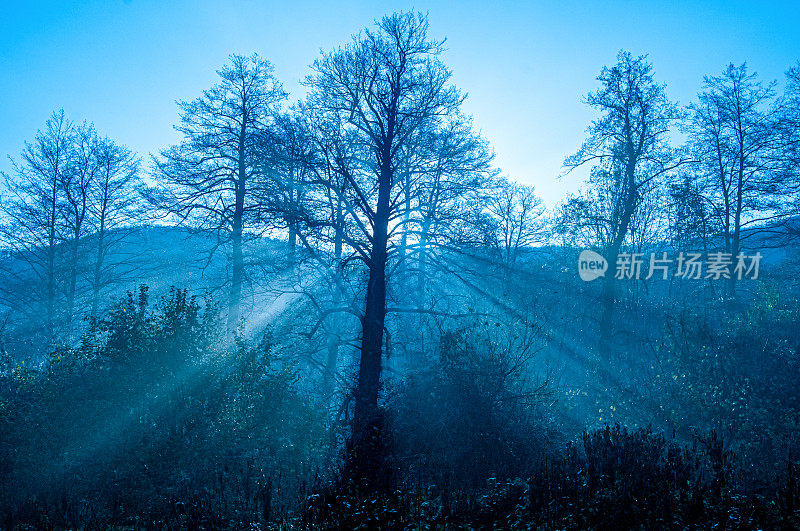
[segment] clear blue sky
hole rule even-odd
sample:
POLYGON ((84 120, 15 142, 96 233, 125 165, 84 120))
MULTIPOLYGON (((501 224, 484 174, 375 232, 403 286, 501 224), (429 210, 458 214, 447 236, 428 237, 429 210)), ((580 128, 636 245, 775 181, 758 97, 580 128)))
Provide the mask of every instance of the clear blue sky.
POLYGON ((16 155, 54 109, 62 107, 73 119, 94 121, 99 131, 145 155, 178 140, 171 126, 177 121, 176 99, 191 99, 215 82, 215 72, 231 53, 258 53, 272 61, 287 89, 294 94, 319 50, 333 48, 386 12, 411 9, 429 12, 432 37, 447 37, 446 63, 453 69, 456 83, 470 95, 465 108, 496 149, 498 165, 513 178, 535 185, 549 205, 577 186, 578 176, 556 181, 564 157, 579 148, 592 113, 580 103, 583 95, 596 86, 595 78, 603 64, 612 64, 619 48, 650 55, 658 79, 667 83, 669 96, 687 104, 701 87, 702 75, 719 73, 728 62, 746 62, 766 79, 782 79, 783 72, 800 58, 800 1, 590 1, 492 2, 487 1, 413 2, 360 1, 356 2, 293 1, 265 2, 227 0, 200 2, 141 0, 55 1, 5 1, 0 10, 0 168, 9 171, 6 154, 16 155))

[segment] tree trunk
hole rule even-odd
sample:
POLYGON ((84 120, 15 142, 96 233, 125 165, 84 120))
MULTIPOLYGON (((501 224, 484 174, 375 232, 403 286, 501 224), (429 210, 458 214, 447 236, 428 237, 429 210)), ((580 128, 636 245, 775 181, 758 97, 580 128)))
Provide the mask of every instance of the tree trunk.
POLYGON ((399 250, 399 267, 398 274, 399 278, 404 278, 407 267, 406 258, 407 260, 408 234, 408 230, 411 208, 411 197, 410 188, 411 184, 410 177, 411 173, 407 167, 404 171, 403 185, 405 189, 404 210, 403 216, 400 247, 399 250))
MULTIPOLYGON (((734 214, 734 224, 730 251, 732 260, 735 260, 740 251, 741 243, 741 217, 743 206, 743 195, 744 173, 745 160, 744 159, 744 140, 740 134, 739 141, 739 146, 740 152, 739 156, 738 173, 736 193, 736 204, 734 214)), ((731 299, 735 298, 736 292, 736 276, 732 273, 727 283, 727 294, 731 299)))
POLYGON ((231 285, 229 307, 229 316, 228 325, 231 330, 235 329, 239 324, 241 309, 241 297, 244 265, 242 245, 243 231, 243 218, 245 191, 244 163, 240 158, 240 177, 237 183, 231 238, 232 238, 232 256, 231 285))
POLYGON ((603 310, 601 323, 600 348, 607 357, 612 353, 613 347, 611 340, 613 336, 616 301, 616 265, 621 248, 626 236, 636 205, 635 167, 630 161, 626 170, 627 192, 622 212, 615 236, 608 248, 605 257, 608 262, 608 269, 604 278, 603 293, 603 310))
POLYGON ((56 165, 52 186, 49 224, 48 231, 47 260, 47 269, 46 280, 47 282, 46 321, 47 341, 52 344, 55 339, 55 307, 56 285, 55 260, 56 246, 57 181, 59 172, 58 165, 56 165))
POLYGON ((103 205, 100 215, 100 224, 97 236, 97 252, 93 276, 92 293, 92 298, 91 315, 92 319, 96 319, 99 308, 100 293, 102 280, 102 269, 104 264, 105 252, 104 246, 105 244, 105 227, 107 199, 104 196, 103 205))
MULTIPOLYGON (((333 395, 335 388, 335 377, 338 364, 339 346, 338 334, 339 324, 338 314, 334 313, 327 317, 328 323, 326 330, 327 337, 326 342, 327 357, 323 375, 322 393, 327 404, 333 395)), ((338 288, 335 288, 334 296, 332 302, 335 308, 340 302, 338 288)))
MULTIPOLYGON (((243 193, 237 193, 235 212, 233 221, 232 240, 232 261, 231 284, 229 308, 229 319, 228 324, 230 329, 235 329, 239 324, 241 308, 241 298, 243 274, 244 267, 243 263, 242 240, 243 229, 242 216, 243 193)), ((243 189, 243 183, 239 185, 243 189)))
MULTIPOLYGON (((335 312, 328 318, 329 324, 327 330, 327 357, 323 379, 323 395, 328 399, 332 396, 335 386, 335 375, 338 364, 339 348, 339 339, 338 334, 341 321, 335 312)), ((332 307, 336 308, 341 304, 342 296, 338 280, 341 272, 341 262, 343 250, 343 221, 342 202, 340 197, 337 201, 335 217, 336 221, 334 241, 334 262, 336 269, 334 273, 337 277, 332 284, 334 290, 332 300, 332 307)))
POLYGON ((242 120, 238 143, 238 166, 235 184, 235 200, 231 236, 232 244, 231 285, 229 307, 229 316, 228 325, 230 330, 236 329, 239 324, 241 309, 241 297, 244 265, 242 248, 244 205, 246 190, 247 171, 246 160, 246 134, 247 120, 245 116, 242 120))
POLYGON ((50 232, 47 253, 47 286, 46 319, 47 341, 52 344, 55 338, 55 294, 56 290, 55 281, 55 244, 54 229, 50 228, 50 232))
POLYGON ((96 319, 99 310, 100 292, 102 279, 103 255, 103 250, 102 250, 104 235, 102 231, 98 235, 98 251, 94 269, 92 290, 91 319, 96 319))
POLYGON ((357 479, 375 487, 383 478, 383 420, 378 405, 378 398, 382 366, 382 348, 386 311, 386 277, 388 222, 390 210, 391 164, 388 148, 384 148, 379 179, 378 199, 373 228, 373 238, 370 258, 365 311, 362 321, 362 340, 359 369, 355 397, 355 404, 350 451, 351 474, 357 479))
POLYGON ((78 273, 77 268, 80 240, 79 236, 80 226, 76 224, 76 228, 71 247, 71 256, 70 273, 67 300, 67 313, 66 322, 68 329, 68 337, 72 339, 73 330, 74 314, 77 280, 78 273))
POLYGON ((294 260, 296 253, 297 241, 298 237, 297 232, 297 226, 295 221, 290 221, 288 229, 288 239, 289 255, 290 259, 294 260))
POLYGON ((428 235, 431 229, 432 221, 428 218, 422 224, 419 242, 417 288, 417 301, 419 309, 423 307, 425 300, 425 293, 427 277, 427 249, 428 235))
POLYGON ((299 213, 299 190, 297 190, 297 184, 293 174, 295 170, 292 164, 289 170, 289 210, 290 216, 288 222, 288 236, 289 256, 291 260, 294 260, 296 253, 297 241, 298 237, 297 230, 298 225, 297 220, 299 213))

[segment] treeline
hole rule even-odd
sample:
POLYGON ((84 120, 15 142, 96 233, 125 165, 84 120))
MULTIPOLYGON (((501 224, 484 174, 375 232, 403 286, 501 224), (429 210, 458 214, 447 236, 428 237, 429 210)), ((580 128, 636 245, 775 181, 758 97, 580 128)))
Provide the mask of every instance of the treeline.
POLYGON ((84 314, 96 316, 99 306, 109 287, 130 278, 124 260, 109 258, 124 240, 128 230, 145 220, 139 196, 142 186, 139 158, 128 149, 101 135, 89 123, 73 124, 61 110, 54 113, 32 141, 27 142, 19 158, 13 159, 14 175, 4 175, 5 188, 0 202, 2 247, 4 251, 1 268, 4 278, 1 295, 4 307, 43 327, 43 333, 36 339, 49 346, 59 340, 67 344, 76 338, 76 324, 84 314))
MULTIPOLYGON (((556 230, 568 244, 600 249, 613 268, 621 254, 648 251, 695 251, 706 255, 715 251, 725 264, 724 286, 708 285, 709 290, 733 302, 741 275, 732 271, 748 250, 782 247, 796 239, 798 224, 800 121, 800 65, 788 69, 783 93, 778 93, 776 81, 764 83, 745 65, 729 65, 720 76, 706 76, 696 102, 682 108, 668 99, 664 84, 657 82, 646 59, 622 51, 615 66, 603 68, 599 77, 601 88, 589 94, 585 102, 601 114, 590 126, 583 146, 564 162, 568 172, 584 164, 592 169, 584 191, 569 197, 557 211, 556 230), (675 138, 683 135, 687 141, 676 145, 675 138)), ((616 274, 607 274, 604 283, 605 312, 610 320, 616 296, 616 274)), ((698 277, 707 278, 704 270, 698 277)))
MULTIPOLYGON (((580 150, 565 161, 566 172, 587 164, 591 173, 582 191, 567 198, 547 219, 533 189, 497 177, 490 146, 471 129, 470 120, 458 111, 464 97, 449 82, 450 70, 435 60, 441 45, 426 40, 426 21, 408 16, 387 22, 360 46, 358 62, 350 46, 324 55, 312 65, 307 97, 287 107, 287 97, 266 59, 236 56, 219 72, 220 82, 194 101, 180 102, 182 142, 153 157, 147 172, 136 155, 96 132, 91 124, 72 124, 62 110, 54 113, 14 162, 12 175, 4 175, 3 220, 4 274, 19 281, 4 283, 3 304, 16 312, 44 316, 45 339, 72 338, 83 314, 96 315, 105 288, 134 277, 125 259, 108 260, 113 248, 119 249, 127 229, 145 223, 180 224, 209 233, 218 241, 210 252, 224 252, 229 264, 226 280, 232 327, 239 321, 242 290, 264 264, 257 256, 245 256, 246 241, 267 235, 284 239, 334 263, 349 263, 350 256, 368 263, 378 203, 386 223, 386 258, 415 273, 422 286, 431 251, 443 245, 485 247, 510 267, 522 249, 551 241, 601 249, 613 265, 620 252, 665 243, 678 250, 721 250, 734 258, 752 246, 782 245, 797 233, 799 67, 790 68, 782 93, 775 82, 762 82, 744 65, 729 65, 720 76, 708 76, 696 102, 684 108, 670 101, 645 58, 620 52, 617 64, 600 72, 600 88, 585 100, 600 112, 580 150), (424 57, 425 65, 403 64, 405 78, 391 79, 392 60, 407 60, 424 57), (380 36, 402 35, 407 41, 388 52, 380 36), (380 202, 380 168, 392 173, 380 202), (675 146, 679 133, 687 140, 675 146)), ((730 279, 724 293, 733 297, 737 278, 730 279)), ((613 277, 606 277, 609 298, 613 298, 613 277)))

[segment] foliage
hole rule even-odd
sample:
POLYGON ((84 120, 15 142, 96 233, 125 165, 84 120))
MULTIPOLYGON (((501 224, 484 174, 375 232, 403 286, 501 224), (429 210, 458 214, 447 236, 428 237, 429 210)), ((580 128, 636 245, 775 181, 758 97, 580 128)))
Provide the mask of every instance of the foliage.
POLYGON ((570 444, 557 454, 537 461, 537 466, 527 478, 487 479, 484 487, 468 491, 443 488, 435 485, 399 490, 387 496, 349 494, 337 496, 316 495, 308 499, 304 512, 306 525, 324 529, 368 529, 389 524, 394 528, 437 529, 708 529, 794 528, 800 522, 800 514, 793 496, 797 495, 797 470, 783 478, 784 489, 773 499, 741 493, 742 484, 729 483, 725 490, 717 488, 731 472, 730 462, 720 461, 721 440, 712 433, 706 439, 707 444, 685 445, 647 429, 629 430, 619 425, 607 426, 594 431, 584 432, 578 444, 570 444))
POLYGON ((768 477, 785 467, 787 455, 800 455, 800 442, 797 435, 800 424, 800 398, 797 394, 797 375, 800 368, 800 340, 797 336, 797 328, 800 321, 800 308, 795 300, 768 286, 763 288, 751 305, 743 310, 724 314, 718 323, 695 312, 686 312, 668 326, 658 353, 659 369, 653 383, 660 393, 668 420, 675 427, 693 426, 700 431, 714 430, 724 435, 743 464, 743 471, 753 480, 765 475, 752 486, 756 488, 768 481, 768 477))
POLYGON ((490 477, 513 477, 529 467, 535 456, 545 451, 549 428, 544 412, 544 404, 541 387, 532 385, 523 378, 530 370, 528 364, 530 352, 509 352, 500 346, 500 334, 486 326, 445 332, 440 337, 439 357, 432 363, 409 375, 392 395, 390 402, 396 455, 403 465, 406 475, 414 480, 450 488, 469 488, 482 484, 490 477))
POLYGON ((310 473, 322 439, 320 419, 297 389, 296 371, 279 360, 268 332, 255 345, 240 339, 230 346, 221 341, 216 310, 210 302, 202 305, 184 291, 175 289, 154 305, 149 304, 148 289, 142 285, 136 293, 129 292, 103 320, 96 322, 77 348, 54 350, 40 372, 19 366, 4 375, 0 422, 7 428, 2 431, 2 468, 8 528, 16 521, 70 527, 89 524, 116 525, 136 521, 143 525, 229 525, 271 517, 272 511, 289 502, 273 493, 275 487, 292 488, 310 473))

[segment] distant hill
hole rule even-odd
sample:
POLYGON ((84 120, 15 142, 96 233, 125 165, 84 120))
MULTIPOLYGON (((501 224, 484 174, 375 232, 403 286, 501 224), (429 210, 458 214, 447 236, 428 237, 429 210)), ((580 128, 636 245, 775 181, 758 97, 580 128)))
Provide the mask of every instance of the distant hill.
MULTIPOLYGON (((100 315, 128 291, 142 284, 149 286, 151 295, 154 299, 167 292, 170 287, 186 288, 198 296, 209 295, 219 302, 227 300, 226 284, 229 248, 220 244, 213 235, 177 227, 149 226, 113 233, 112 237, 120 240, 107 258, 114 281, 101 291, 100 315)), ((22 258, 6 250, 0 258, 0 340, 12 356, 34 356, 42 347, 44 306, 42 281, 33 274, 22 258)), ((261 285, 270 282, 270 275, 279 275, 284 268, 285 243, 271 238, 256 238, 246 244, 247 259, 259 267, 252 268, 257 277, 249 277, 251 289, 246 290, 251 305, 261 285)), ((87 317, 91 306, 91 286, 89 281, 93 266, 95 235, 83 240, 77 291, 76 310, 87 317)), ((63 288, 58 294, 58 305, 63 306, 65 296, 63 288)), ((62 275, 66 272, 66 261, 58 264, 62 275)), ((59 324, 64 324, 65 315, 59 324)))

